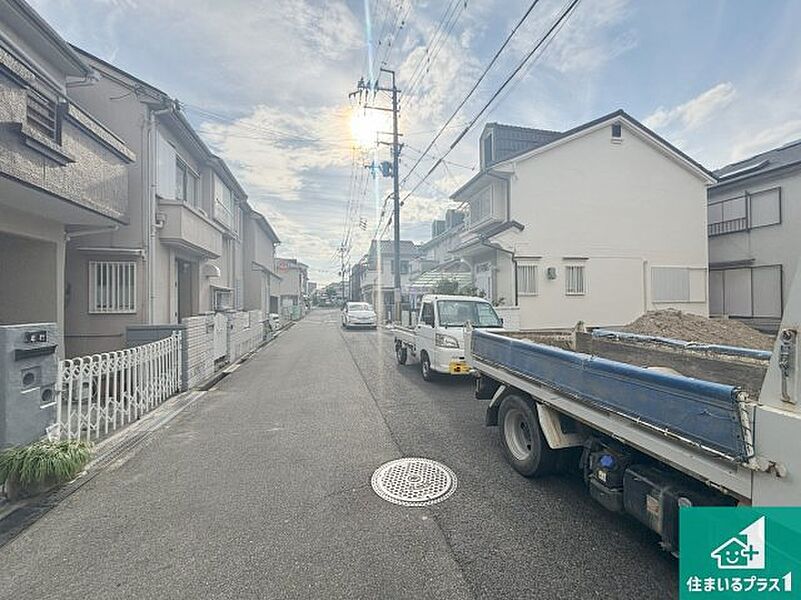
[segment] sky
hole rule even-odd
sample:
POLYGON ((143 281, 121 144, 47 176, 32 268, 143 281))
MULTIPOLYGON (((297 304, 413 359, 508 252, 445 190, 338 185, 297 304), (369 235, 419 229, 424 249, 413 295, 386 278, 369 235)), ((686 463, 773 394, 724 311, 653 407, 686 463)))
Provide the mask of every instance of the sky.
MULTIPOLYGON (((277 254, 310 264, 310 279, 323 283, 339 279, 339 248, 347 240, 346 259, 353 264, 368 250, 371 238, 387 224, 379 218, 392 179, 372 176, 366 165, 391 159, 388 145, 354 148, 350 119, 365 112, 357 98, 349 98, 360 77, 370 80, 380 66, 396 71, 401 103, 399 126, 404 145, 401 155, 402 238, 422 242, 430 238, 431 221, 455 206, 448 196, 477 172, 478 136, 487 121, 563 131, 621 107, 711 170, 801 137, 801 35, 801 3, 793 0, 581 0, 549 41, 536 53, 423 184, 420 179, 445 152, 566 7, 565 0, 540 0, 471 98, 414 170, 422 152, 465 96, 501 44, 531 4, 529 0, 29 0, 64 38, 178 98, 188 117, 215 152, 225 159, 248 193, 250 204, 269 219, 282 241, 277 254)), ((387 107, 387 95, 379 94, 372 101, 387 107)))

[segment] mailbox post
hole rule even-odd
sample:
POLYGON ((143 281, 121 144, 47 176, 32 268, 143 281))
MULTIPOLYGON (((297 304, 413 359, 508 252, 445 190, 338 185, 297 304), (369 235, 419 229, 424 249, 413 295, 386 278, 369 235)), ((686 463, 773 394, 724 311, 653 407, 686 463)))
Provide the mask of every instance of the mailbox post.
POLYGON ((56 415, 58 362, 57 349, 58 331, 55 323, 37 323, 29 324, 0 326, 0 448, 15 445, 23 445, 37 440, 46 435, 48 427, 55 423, 56 415))

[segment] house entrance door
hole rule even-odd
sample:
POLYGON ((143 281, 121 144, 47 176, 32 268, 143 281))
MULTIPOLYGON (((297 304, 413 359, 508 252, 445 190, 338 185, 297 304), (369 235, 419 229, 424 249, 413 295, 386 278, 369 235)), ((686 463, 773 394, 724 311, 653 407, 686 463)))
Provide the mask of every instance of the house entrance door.
POLYGON ((176 259, 176 268, 177 274, 176 278, 177 296, 177 316, 179 322, 185 318, 193 315, 192 306, 192 263, 181 259, 176 259))

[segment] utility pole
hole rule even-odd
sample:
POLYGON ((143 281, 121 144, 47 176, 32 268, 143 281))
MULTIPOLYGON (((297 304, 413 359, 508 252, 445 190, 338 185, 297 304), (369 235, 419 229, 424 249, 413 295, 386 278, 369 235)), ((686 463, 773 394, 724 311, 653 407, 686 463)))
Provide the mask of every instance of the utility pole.
POLYGON ((347 302, 347 299, 345 289, 345 264, 344 260, 346 249, 344 243, 340 248, 341 268, 341 292, 342 296, 343 304, 347 302))
MULTIPOLYGON (((393 70, 383 68, 379 69, 379 77, 374 82, 369 81, 365 82, 363 78, 359 80, 356 91, 349 94, 351 98, 358 95, 360 106, 364 97, 364 109, 379 110, 392 113, 393 120, 392 139, 391 143, 376 140, 378 144, 391 145, 392 162, 382 162, 379 169, 384 177, 393 177, 393 205, 394 252, 393 263, 394 267, 393 292, 393 320, 399 323, 401 314, 401 296, 402 298, 400 259, 400 220, 399 161, 402 145, 399 141, 400 135, 398 131, 399 99, 399 91, 396 86, 396 76, 393 70), (375 105, 375 96, 380 91, 391 93, 392 104, 390 108, 375 105), (391 87, 381 86, 379 82, 381 72, 391 76, 391 87)), ((377 132, 378 136, 388 132, 377 132)), ((376 244, 380 244, 380 240, 376 240, 376 244)))

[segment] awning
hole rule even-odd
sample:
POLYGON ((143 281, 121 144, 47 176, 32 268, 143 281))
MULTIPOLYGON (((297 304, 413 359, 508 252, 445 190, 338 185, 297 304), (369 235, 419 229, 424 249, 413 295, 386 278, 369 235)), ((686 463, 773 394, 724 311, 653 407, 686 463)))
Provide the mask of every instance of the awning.
POLYGON ((460 288, 472 284, 472 271, 470 265, 457 259, 439 265, 419 275, 408 284, 409 292, 414 293, 424 293, 429 292, 434 289, 439 282, 444 280, 457 282, 460 288))

